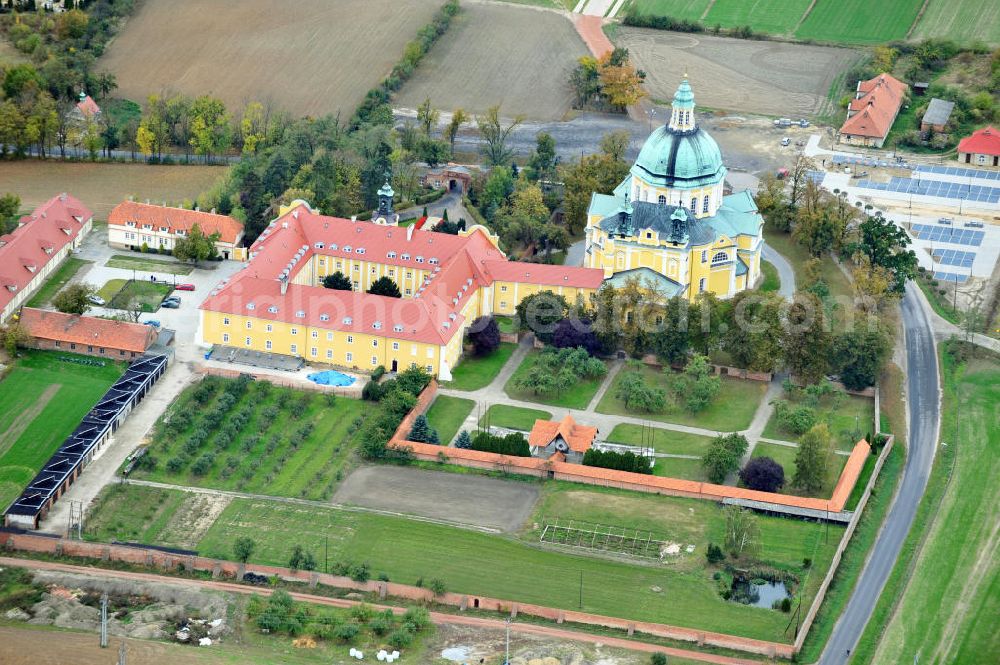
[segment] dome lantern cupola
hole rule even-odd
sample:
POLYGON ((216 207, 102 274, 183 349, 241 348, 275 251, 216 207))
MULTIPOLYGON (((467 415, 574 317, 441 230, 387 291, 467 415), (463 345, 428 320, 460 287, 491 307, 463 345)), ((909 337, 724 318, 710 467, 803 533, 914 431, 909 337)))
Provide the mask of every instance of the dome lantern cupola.
POLYGON ((691 132, 697 128, 694 116, 695 105, 693 91, 685 74, 673 97, 671 118, 667 126, 669 130, 675 132, 691 132))

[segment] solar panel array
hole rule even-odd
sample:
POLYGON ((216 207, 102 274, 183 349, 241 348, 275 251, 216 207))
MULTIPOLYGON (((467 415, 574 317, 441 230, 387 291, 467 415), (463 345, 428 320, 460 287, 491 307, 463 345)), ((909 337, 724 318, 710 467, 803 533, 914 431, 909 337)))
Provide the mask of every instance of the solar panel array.
POLYGON ((910 178, 892 177, 888 183, 879 183, 868 180, 859 181, 858 186, 866 189, 958 199, 969 201, 993 203, 1000 203, 1000 188, 964 184, 924 179, 918 180, 910 178))
POLYGON ((960 283, 958 284, 964 283, 968 280, 968 276, 960 274, 947 272, 934 272, 934 278, 940 281, 953 282, 960 283))
POLYGON ((935 248, 932 253, 935 258, 943 265, 957 266, 971 269, 976 255, 975 253, 952 249, 935 248))
POLYGON ((985 231, 981 231, 940 225, 914 224, 912 230, 918 239, 936 242, 945 242, 970 246, 980 246, 985 235, 985 231))
POLYGON ((917 172, 939 174, 1000 181, 1000 171, 996 171, 980 170, 956 167, 942 166, 918 165, 913 170, 917 172))

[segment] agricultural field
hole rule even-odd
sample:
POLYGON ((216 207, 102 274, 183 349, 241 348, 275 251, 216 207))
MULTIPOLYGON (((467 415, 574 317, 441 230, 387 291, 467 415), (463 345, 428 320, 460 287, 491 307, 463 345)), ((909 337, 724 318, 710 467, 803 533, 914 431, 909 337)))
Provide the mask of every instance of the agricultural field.
POLYGON ((106 220, 112 208, 131 196, 138 200, 168 201, 177 204, 186 199, 193 200, 226 172, 226 166, 168 166, 139 164, 66 162, 58 160, 46 161, 27 159, 19 161, 0 161, 0 179, 4 192, 12 192, 20 196, 24 210, 34 208, 61 192, 69 191, 94 212, 95 220, 106 220))
POLYGON ((636 7, 643 14, 668 16, 680 19, 699 20, 712 3, 711 0, 632 0, 632 6, 636 7))
POLYGON ((452 372, 452 380, 444 383, 443 387, 458 390, 473 391, 487 386, 497 375, 516 349, 516 345, 512 343, 501 343, 500 347, 492 353, 482 357, 471 355, 466 355, 452 372))
MULTIPOLYGON (((726 377, 722 377, 721 390, 714 400, 701 412, 694 414, 684 410, 681 405, 669 404, 663 413, 641 413, 630 411, 615 394, 628 369, 618 373, 595 409, 600 413, 638 417, 654 421, 669 422, 723 432, 735 432, 748 427, 767 388, 765 383, 726 377)), ((671 396, 671 381, 676 374, 667 374, 652 367, 642 366, 639 371, 648 384, 662 388, 671 396)))
POLYGON ((177 485, 223 489, 318 500, 329 499, 353 459, 355 436, 364 418, 365 406, 359 400, 278 387, 262 381, 240 387, 241 381, 208 377, 198 384, 188 387, 156 425, 148 454, 155 462, 151 469, 148 463, 132 473, 135 477, 177 485))
POLYGON ((819 0, 794 35, 800 39, 811 39, 828 42, 863 44, 876 44, 905 39, 919 12, 924 0, 900 0, 879 4, 874 4, 865 0, 819 0))
POLYGON ((1000 44, 1000 3, 977 0, 930 0, 913 33, 912 38, 940 37, 952 39, 960 42, 970 42, 974 40, 981 40, 988 44, 995 45, 1000 44))
POLYGON ((268 0, 152 0, 140 4, 124 31, 114 39, 98 65, 117 76, 118 95, 142 102, 149 94, 172 90, 193 96, 211 94, 224 100, 231 111, 240 108, 252 99, 298 116, 336 114, 348 118, 362 99, 400 59, 406 44, 442 4, 437 0, 418 0, 402 3, 391 0, 343 0, 334 4, 324 0, 303 0, 283 6, 279 14, 268 0))
POLYGON ((37 473, 52 454, 73 430, 124 370, 124 364, 108 361, 101 367, 63 361, 58 358, 79 357, 72 354, 26 350, 15 362, 13 368, 0 382, 0 505, 3 509, 20 494, 24 487, 37 473))
POLYGON ((932 501, 918 515, 918 525, 929 518, 924 544, 919 547, 914 566, 902 579, 905 589, 871 662, 880 664, 912 661, 916 657, 929 662, 979 663, 985 654, 1000 652, 1000 490, 994 480, 1000 472, 1000 429, 996 428, 1000 389, 1000 359, 981 350, 978 357, 960 364, 946 352, 942 353, 944 397, 940 452, 927 490, 932 501))
POLYGON ((791 33, 811 3, 811 0, 757 0, 753 2, 742 0, 715 0, 704 20, 706 26, 720 25, 725 28, 730 28, 748 25, 755 31, 778 35, 791 33))
POLYGON ((570 111, 573 95, 568 80, 578 58, 589 53, 568 18, 557 13, 530 8, 491 3, 463 2, 460 14, 455 18, 447 35, 430 52, 394 100, 394 106, 415 110, 428 97, 435 107, 447 112, 459 107, 478 114, 499 103, 502 115, 511 117, 521 114, 536 120, 560 120, 570 111))
MULTIPOLYGON (((683 556, 684 563, 648 566, 537 548, 538 532, 525 534, 525 542, 447 526, 383 515, 299 506, 266 501, 234 500, 210 529, 197 548, 205 556, 230 556, 234 538, 245 535, 258 541, 253 561, 285 565, 292 546, 298 544, 322 557, 328 544, 331 562, 359 564, 367 561, 373 575, 384 573, 393 581, 410 584, 439 577, 450 591, 481 594, 576 609, 580 603, 580 574, 583 578, 583 611, 725 631, 766 639, 784 640, 788 616, 780 612, 747 607, 721 598, 709 571, 704 568, 704 549, 707 539, 722 539, 724 527, 721 510, 712 502, 587 491, 567 505, 549 501, 546 505, 575 510, 580 516, 619 514, 620 502, 636 502, 646 509, 645 516, 628 518, 644 528, 651 522, 680 542, 696 544, 696 553, 683 556), (682 536, 673 518, 683 521, 685 532, 682 536)), ((835 528, 829 544, 823 545, 821 525, 777 518, 761 518, 764 559, 803 575, 807 604, 829 562, 839 527, 835 528), (803 557, 813 558, 812 572, 801 570, 803 557)), ((624 514, 635 515, 632 505, 624 514)))
POLYGON ((679 81, 680 73, 686 71, 691 80, 696 102, 701 107, 751 113, 791 116, 811 115, 821 112, 833 81, 860 56, 851 49, 762 41, 744 40, 700 34, 686 34, 622 26, 614 35, 615 44, 629 49, 633 62, 647 73, 646 88, 654 100, 671 100, 679 81))

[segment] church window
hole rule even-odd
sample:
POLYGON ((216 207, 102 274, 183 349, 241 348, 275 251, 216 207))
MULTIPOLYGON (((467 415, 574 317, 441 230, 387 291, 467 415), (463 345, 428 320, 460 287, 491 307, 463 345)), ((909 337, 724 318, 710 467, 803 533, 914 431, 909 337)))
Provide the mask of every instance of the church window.
POLYGON ((710 197, 706 195, 703 200, 703 203, 702 212, 707 214, 709 211, 709 207, 710 197))
POLYGON ((699 281, 699 292, 704 292, 706 289, 706 279, 702 277, 699 281))
POLYGON ((697 199, 696 197, 692 197, 690 201, 690 209, 692 214, 696 214, 697 210, 697 199))
POLYGON ((634 187, 634 192, 633 199, 635 200, 639 200, 639 195, 640 189, 638 184, 637 183, 634 187))
POLYGON ((712 258, 712 265, 715 265, 727 262, 729 259, 727 252, 719 252, 714 254, 712 258))
POLYGON ((701 253, 701 262, 703 263, 707 261, 707 252, 708 251, 704 250, 701 253))
POLYGON ((662 194, 658 196, 658 204, 661 205, 665 205, 667 201, 667 200, 666 196, 662 194))

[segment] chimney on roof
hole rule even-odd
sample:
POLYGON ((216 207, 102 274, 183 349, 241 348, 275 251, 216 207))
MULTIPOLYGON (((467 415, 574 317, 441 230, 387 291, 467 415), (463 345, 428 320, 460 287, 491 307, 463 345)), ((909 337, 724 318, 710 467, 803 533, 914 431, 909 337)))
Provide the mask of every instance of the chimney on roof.
POLYGON ((285 274, 279 277, 280 287, 280 291, 281 295, 285 295, 287 291, 288 283, 288 278, 285 274))
POLYGON ((357 221, 357 215, 352 215, 350 219, 350 221, 355 222, 357 221))
POLYGON ((145 200, 145 204, 148 205, 150 204, 150 200, 148 198, 145 200))
POLYGON ((211 214, 216 214, 216 208, 212 207, 210 211, 211 214))
POLYGON ((63 193, 61 193, 59 197, 61 201, 66 201, 67 197, 67 195, 64 191, 63 193))
POLYGON ((194 211, 199 212, 200 212, 200 206, 196 205, 195 204, 194 211))
POLYGON ((297 220, 298 218, 298 209, 294 209, 292 213, 292 217, 297 220))
POLYGON ((415 227, 415 224, 411 224, 411 225, 407 227, 407 241, 411 241, 412 239, 413 232, 415 227))

